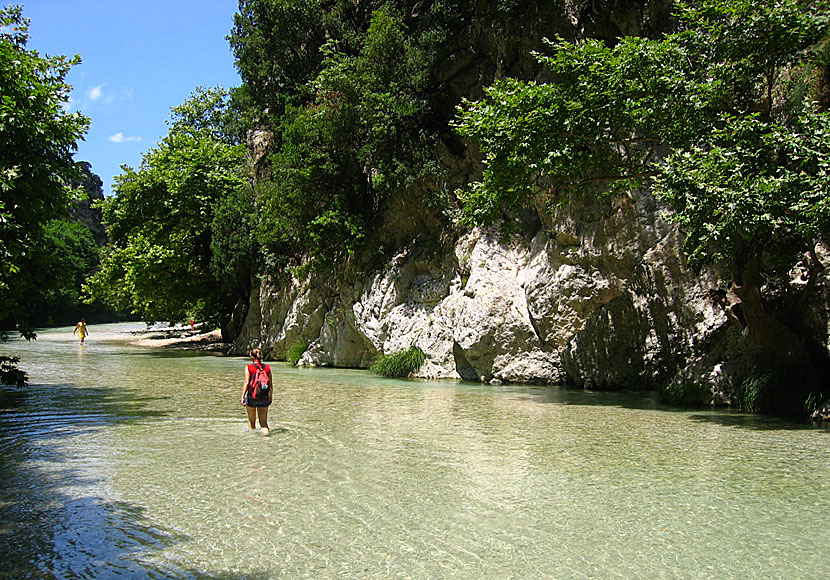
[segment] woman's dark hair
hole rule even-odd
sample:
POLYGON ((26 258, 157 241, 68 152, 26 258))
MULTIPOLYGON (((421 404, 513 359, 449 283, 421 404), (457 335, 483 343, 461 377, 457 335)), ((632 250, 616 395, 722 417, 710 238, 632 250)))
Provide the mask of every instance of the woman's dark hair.
POLYGON ((249 355, 250 357, 260 361, 263 359, 263 354, 260 348, 254 348, 249 351, 249 355))

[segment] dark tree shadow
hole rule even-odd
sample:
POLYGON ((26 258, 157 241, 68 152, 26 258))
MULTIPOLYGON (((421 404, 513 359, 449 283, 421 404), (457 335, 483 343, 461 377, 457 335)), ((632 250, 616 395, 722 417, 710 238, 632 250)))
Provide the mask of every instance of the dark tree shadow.
POLYGON ((172 527, 161 526, 147 517, 145 508, 107 496, 105 484, 106 476, 57 443, 63 435, 81 430, 107 429, 117 423, 143 420, 149 416, 164 416, 162 412, 149 412, 144 404, 154 399, 130 397, 129 402, 102 389, 63 385, 49 409, 55 421, 35 425, 38 409, 30 406, 32 399, 41 400, 23 390, 0 388, 0 580, 81 578, 146 580, 163 578, 244 580, 252 577, 232 573, 215 575, 188 564, 155 561, 141 556, 155 553, 193 539, 172 527))
POLYGON ((796 421, 779 418, 773 416, 745 413, 737 411, 728 412, 716 409, 703 413, 690 414, 690 419, 696 421, 716 424, 731 427, 765 431, 780 430, 813 430, 830 434, 830 423, 808 420, 796 421))
MULTIPOLYGON (((587 390, 566 385, 537 386, 509 385, 502 387, 494 387, 508 392, 523 393, 550 404, 613 407, 635 410, 645 410, 688 415, 691 420, 699 422, 707 422, 732 427, 759 430, 818 430, 830 433, 830 423, 808 420, 789 419, 770 415, 744 412, 722 407, 685 407, 667 404, 660 401, 659 393, 655 391, 627 391, 587 390)), ((488 385, 481 388, 494 388, 488 385)))

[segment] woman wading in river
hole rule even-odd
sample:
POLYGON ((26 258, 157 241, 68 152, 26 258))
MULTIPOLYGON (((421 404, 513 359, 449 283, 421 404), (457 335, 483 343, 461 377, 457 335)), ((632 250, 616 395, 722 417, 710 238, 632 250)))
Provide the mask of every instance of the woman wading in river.
POLYGON ((255 348, 248 353, 253 363, 246 365, 244 372, 244 382, 241 403, 246 408, 250 429, 256 429, 256 420, 259 418, 260 430, 264 436, 270 433, 267 420, 268 408, 272 401, 272 375, 270 366, 262 362, 263 355, 261 349, 255 348))

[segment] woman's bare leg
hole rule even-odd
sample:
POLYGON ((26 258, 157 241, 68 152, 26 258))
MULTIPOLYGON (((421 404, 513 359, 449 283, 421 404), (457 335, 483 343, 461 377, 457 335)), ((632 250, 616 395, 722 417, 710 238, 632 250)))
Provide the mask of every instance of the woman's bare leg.
POLYGON ((256 409, 259 421, 260 426, 263 433, 267 435, 270 431, 268 426, 268 422, 267 418, 268 414, 268 407, 260 407, 256 409))
POLYGON ((247 413, 249 424, 249 429, 256 429, 257 408, 246 406, 245 408, 247 413))

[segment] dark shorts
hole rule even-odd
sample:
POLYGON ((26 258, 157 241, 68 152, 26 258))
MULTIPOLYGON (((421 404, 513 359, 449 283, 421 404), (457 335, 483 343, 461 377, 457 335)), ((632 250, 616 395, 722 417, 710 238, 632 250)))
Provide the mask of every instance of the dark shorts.
POLYGON ((254 399, 251 395, 249 391, 245 396, 245 400, 246 406, 251 407, 267 407, 272 403, 267 398, 263 399, 254 399))

